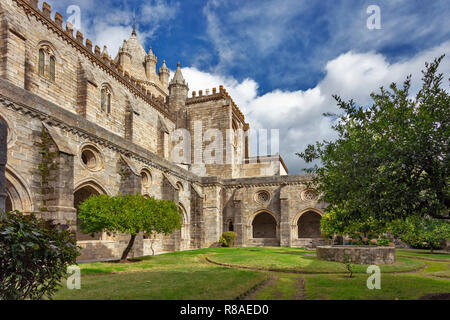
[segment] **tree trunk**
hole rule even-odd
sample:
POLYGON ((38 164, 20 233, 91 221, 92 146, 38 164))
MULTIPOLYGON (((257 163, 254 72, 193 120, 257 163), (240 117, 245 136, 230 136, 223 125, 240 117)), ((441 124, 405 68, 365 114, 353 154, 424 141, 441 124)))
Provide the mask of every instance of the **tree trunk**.
POLYGON ((122 263, 124 261, 126 261, 127 257, 133 246, 136 236, 137 235, 132 235, 129 242, 122 255, 121 259, 122 263))

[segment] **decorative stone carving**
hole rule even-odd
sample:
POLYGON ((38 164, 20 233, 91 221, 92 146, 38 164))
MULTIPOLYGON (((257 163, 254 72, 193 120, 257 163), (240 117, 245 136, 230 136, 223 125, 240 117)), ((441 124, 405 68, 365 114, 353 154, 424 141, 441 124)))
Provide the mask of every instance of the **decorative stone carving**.
POLYGON ((267 203, 270 199, 270 194, 269 192, 265 190, 260 190, 262 191, 258 191, 255 195, 255 201, 262 204, 267 203))
POLYGON ((317 200, 318 196, 317 192, 313 189, 309 189, 305 191, 304 191, 302 195, 303 200, 308 201, 313 201, 317 200))

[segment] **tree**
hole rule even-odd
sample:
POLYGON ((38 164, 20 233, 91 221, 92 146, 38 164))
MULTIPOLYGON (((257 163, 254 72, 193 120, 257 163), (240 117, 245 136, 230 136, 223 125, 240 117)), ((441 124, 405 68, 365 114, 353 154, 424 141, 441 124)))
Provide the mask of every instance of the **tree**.
POLYGON ((37 218, 34 214, 28 216, 16 211, 0 214, 0 300, 15 300, 51 298, 60 284, 60 279, 67 275, 67 267, 76 263, 76 258, 79 254, 73 234, 59 225, 55 226, 51 221, 46 221, 37 218))
POLYGON ((345 103, 339 96, 334 96, 339 107, 343 111, 341 115, 326 114, 337 118, 333 128, 339 136, 335 141, 324 141, 308 146, 304 152, 299 154, 308 164, 319 159, 322 166, 316 165, 306 171, 316 174, 313 182, 318 186, 322 200, 329 204, 326 210, 333 220, 338 221, 346 227, 372 219, 379 222, 377 227, 380 232, 392 221, 413 216, 421 217, 430 216, 436 219, 449 219, 450 190, 448 184, 449 180, 450 152, 448 143, 450 138, 450 101, 448 92, 442 86, 443 75, 436 72, 444 55, 430 64, 425 64, 422 87, 414 98, 410 97, 411 76, 407 77, 401 89, 394 82, 388 90, 381 88, 379 94, 371 93, 373 104, 367 107, 358 106, 351 100, 345 103))
POLYGON ((170 234, 175 230, 181 228, 181 214, 180 210, 173 201, 163 200, 157 200, 153 198, 147 198, 141 195, 137 194, 135 195, 121 195, 117 196, 99 195, 92 196, 86 200, 80 205, 78 215, 81 220, 81 230, 85 233, 89 233, 104 232, 128 234, 131 236, 127 246, 124 250, 121 257, 121 261, 125 261, 133 246, 136 236, 141 232, 149 234, 170 234))
POLYGON ((420 218, 413 216, 415 217, 409 217, 404 220, 396 220, 391 225, 392 233, 400 238, 404 242, 416 248, 429 248, 432 254, 434 249, 438 249, 442 247, 444 241, 450 240, 450 224, 448 221, 435 219, 427 217, 428 218, 420 218))

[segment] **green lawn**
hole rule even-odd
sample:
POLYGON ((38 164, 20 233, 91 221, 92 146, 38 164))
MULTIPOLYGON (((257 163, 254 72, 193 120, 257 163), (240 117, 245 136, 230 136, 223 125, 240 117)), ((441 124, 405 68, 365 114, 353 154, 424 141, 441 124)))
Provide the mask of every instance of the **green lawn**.
POLYGON ((349 278, 342 263, 321 261, 316 258, 313 251, 293 248, 269 248, 218 248, 179 252, 141 258, 138 262, 122 264, 118 263, 93 263, 81 264, 81 290, 70 290, 64 287, 57 292, 53 299, 217 299, 234 299, 238 298, 257 299, 359 299, 416 299, 428 293, 450 292, 450 262, 448 254, 439 255, 439 259, 431 260, 426 258, 431 255, 421 251, 398 250, 396 264, 382 266, 381 290, 368 290, 365 282, 369 276, 366 272, 367 266, 353 265, 355 274, 353 278, 349 278), (206 258, 214 262, 234 266, 228 267, 208 262, 206 258))
MULTIPOLYGON (((346 272, 346 268, 342 263, 318 260, 315 256, 309 255, 311 252, 300 249, 272 247, 266 247, 261 249, 243 248, 232 249, 232 253, 224 251, 220 252, 215 252, 208 256, 209 261, 235 266, 258 268, 266 270, 285 272, 285 271, 303 273, 339 273, 346 272)), ((426 266, 424 261, 401 257, 398 257, 395 264, 381 266, 381 272, 405 272, 414 271, 426 266)), ((362 265, 354 265, 354 273, 366 273, 368 266, 362 265)))

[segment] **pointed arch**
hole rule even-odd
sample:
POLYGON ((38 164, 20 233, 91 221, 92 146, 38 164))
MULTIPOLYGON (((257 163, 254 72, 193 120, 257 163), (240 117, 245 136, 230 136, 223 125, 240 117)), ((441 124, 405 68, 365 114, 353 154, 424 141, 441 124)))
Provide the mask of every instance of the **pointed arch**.
POLYGON ((7 202, 10 210, 17 210, 26 213, 30 213, 34 211, 34 202, 29 188, 24 179, 20 175, 20 174, 13 169, 8 165, 6 165, 6 184, 7 202))
POLYGON ((84 241, 101 240, 102 236, 102 233, 97 233, 92 237, 88 234, 83 233, 80 228, 81 222, 78 218, 78 208, 80 204, 88 198, 93 195, 108 194, 105 188, 101 186, 101 184, 91 178, 77 183, 74 189, 74 206, 77 210, 77 226, 76 237, 78 241, 84 241))
POLYGON ((83 179, 76 182, 74 188, 74 192, 78 191, 79 190, 84 187, 90 187, 100 194, 112 195, 113 194, 96 179, 91 177, 89 178, 83 179))
POLYGON ((7 140, 8 148, 10 148, 15 142, 17 138, 17 136, 16 136, 13 124, 4 113, 0 110, 0 121, 1 121, 6 124, 8 133, 7 140))
POLYGON ((274 213, 268 210, 259 210, 252 215, 248 221, 248 227, 251 231, 250 234, 251 238, 256 239, 279 239, 279 221, 274 213))
POLYGON ((294 234, 295 238, 299 239, 310 238, 321 238, 320 222, 323 215, 323 212, 315 208, 307 208, 298 213, 294 218, 291 225, 292 229, 296 231, 292 234, 294 234))

